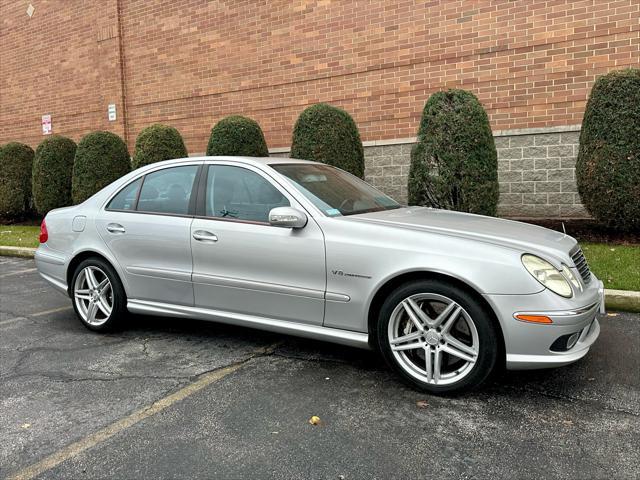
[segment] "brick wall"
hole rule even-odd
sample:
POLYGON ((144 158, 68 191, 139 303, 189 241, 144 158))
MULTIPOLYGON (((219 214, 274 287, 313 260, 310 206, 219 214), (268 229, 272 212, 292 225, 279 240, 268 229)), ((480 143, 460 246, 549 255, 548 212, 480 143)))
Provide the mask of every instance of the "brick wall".
POLYGON ((595 77, 612 69, 640 63, 640 4, 637 0, 465 1, 416 1, 244 0, 205 2, 198 0, 155 2, 151 0, 102 0, 98 2, 47 0, 31 0, 36 9, 32 19, 26 15, 26 0, 0 0, 0 126, 0 142, 23 139, 34 145, 40 140, 40 115, 52 113, 54 130, 77 138, 88 130, 105 127, 123 134, 125 124, 106 122, 106 104, 116 103, 121 117, 126 106, 130 147, 141 128, 153 122, 168 122, 183 131, 189 151, 203 151, 211 124, 231 112, 253 115, 263 126, 270 147, 288 145, 293 122, 305 105, 327 100, 352 112, 365 140, 414 137, 422 107, 431 92, 452 86, 473 90, 487 108, 494 130, 580 124, 585 100, 595 77), (120 50, 124 59, 124 79, 120 79, 120 50))
POLYGON ((131 151, 139 130, 157 121, 173 125, 182 132, 190 152, 204 152, 211 125, 225 115, 239 113, 251 116, 262 125, 269 147, 288 146, 294 121, 306 106, 324 100, 348 110, 354 117, 366 142, 415 136, 423 104, 433 91, 458 86, 475 92, 487 109, 494 131, 574 125, 580 124, 587 95, 596 77, 611 70, 640 64, 640 2, 636 0, 506 0, 480 1, 284 0, 174 1, 132 0, 0 0, 0 143, 16 139, 36 146, 41 140, 40 115, 52 114, 53 130, 77 139, 90 130, 109 129, 125 137, 131 151), (118 121, 107 122, 107 104, 117 104, 118 121), (25 14, 29 1, 36 7, 32 19, 25 14))
POLYGON ((10 141, 22 141, 35 147, 42 141, 41 116, 47 114, 52 114, 53 132, 69 136, 77 140, 89 131, 103 129, 124 136, 123 100, 117 6, 115 1, 88 2, 73 0, 63 2, 59 0, 31 0, 36 9, 31 19, 25 13, 29 2, 0 0, 0 144, 10 141), (107 108, 109 103, 117 103, 120 115, 117 121, 108 123, 107 108))

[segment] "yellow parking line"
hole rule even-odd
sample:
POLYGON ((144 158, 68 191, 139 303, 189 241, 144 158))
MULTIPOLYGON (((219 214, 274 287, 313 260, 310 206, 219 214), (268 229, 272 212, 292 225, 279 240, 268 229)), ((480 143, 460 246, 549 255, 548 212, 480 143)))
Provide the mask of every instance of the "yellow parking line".
POLYGON ((0 275, 0 278, 4 278, 9 276, 16 275, 24 273, 32 272, 38 270, 35 268, 27 268, 29 269, 24 269, 15 271, 0 275))
POLYGON ((66 306, 65 306, 48 310, 30 314, 30 316, 35 317, 36 317, 52 313, 56 313, 62 311, 68 310, 73 308, 72 306, 68 305, 66 306))
POLYGON ((203 375, 195 382, 186 386, 172 394, 155 402, 151 406, 142 408, 122 419, 54 453, 40 461, 21 470, 9 477, 10 480, 24 480, 31 479, 55 467, 61 463, 103 442, 126 429, 184 399, 199 391, 207 386, 220 380, 242 367, 247 362, 244 361, 203 375))
MULTIPOLYGON (((68 310, 74 308, 71 306, 66 306, 35 313, 28 315, 31 317, 37 317, 45 315, 62 311, 68 310)), ((5 319, 7 320, 0 321, 0 325, 4 325, 12 323, 18 321, 28 319, 25 317, 14 317, 16 318, 5 319)))
POLYGON ((16 321, 25 320, 27 319, 24 317, 16 317, 14 318, 8 319, 1 321, 0 320, 0 325, 4 325, 16 322, 16 321))

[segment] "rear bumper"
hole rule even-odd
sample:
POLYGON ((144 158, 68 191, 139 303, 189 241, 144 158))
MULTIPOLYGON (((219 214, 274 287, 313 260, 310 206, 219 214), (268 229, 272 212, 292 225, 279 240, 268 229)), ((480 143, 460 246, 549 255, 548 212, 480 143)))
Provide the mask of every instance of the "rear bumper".
POLYGON ((501 324, 505 341, 506 361, 506 368, 512 370, 535 369, 564 366, 583 358, 599 336, 600 328, 597 318, 598 313, 603 311, 604 290, 600 281, 593 277, 591 284, 578 298, 565 299, 547 290, 531 295, 486 295, 487 300, 492 304, 501 324), (531 323, 518 320, 513 315, 521 313, 549 316, 554 323, 548 324, 531 323), (575 333, 578 337, 576 344, 561 352, 555 343, 560 337, 567 338, 575 333))
POLYGON ((68 290, 66 280, 66 269, 67 259, 65 255, 49 248, 45 244, 41 244, 36 251, 34 257, 36 267, 40 275, 44 279, 61 292, 68 296, 68 290))

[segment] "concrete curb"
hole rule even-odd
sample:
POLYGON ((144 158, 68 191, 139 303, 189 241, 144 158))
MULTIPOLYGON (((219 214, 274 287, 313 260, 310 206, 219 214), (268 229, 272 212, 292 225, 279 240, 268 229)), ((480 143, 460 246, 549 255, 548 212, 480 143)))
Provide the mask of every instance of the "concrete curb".
POLYGON ((605 289, 605 303, 607 309, 631 312, 636 312, 640 313, 640 292, 636 291, 615 290, 609 289, 605 289))
MULTIPOLYGON (((640 292, 636 291, 615 290, 605 289, 605 299, 606 309, 631 312, 640 312, 640 292)), ((6 246, 0 246, 0 256, 11 256, 29 258, 33 258, 36 250, 35 248, 16 247, 6 246)))
POLYGON ((33 258, 36 250, 35 248, 20 247, 6 246, 0 246, 0 256, 13 256, 18 257, 33 258))

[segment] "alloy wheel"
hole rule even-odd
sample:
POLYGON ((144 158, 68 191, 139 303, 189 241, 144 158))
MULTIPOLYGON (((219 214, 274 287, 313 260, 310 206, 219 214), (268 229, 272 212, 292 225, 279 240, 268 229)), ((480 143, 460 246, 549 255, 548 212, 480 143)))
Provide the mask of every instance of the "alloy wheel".
POLYGON ((74 300, 78 311, 83 320, 87 323, 94 326, 99 326, 105 323, 109 318, 113 309, 114 299, 112 286, 105 272, 98 267, 94 266, 87 266, 77 275, 74 286, 74 300))
POLYGON ((388 340, 393 355, 401 368, 414 378, 431 385, 449 385, 460 381, 471 372, 478 358, 479 350, 479 338, 477 329, 473 320, 463 307, 450 298, 442 295, 430 293, 419 293, 410 296, 401 301, 392 312, 388 327, 388 340))

